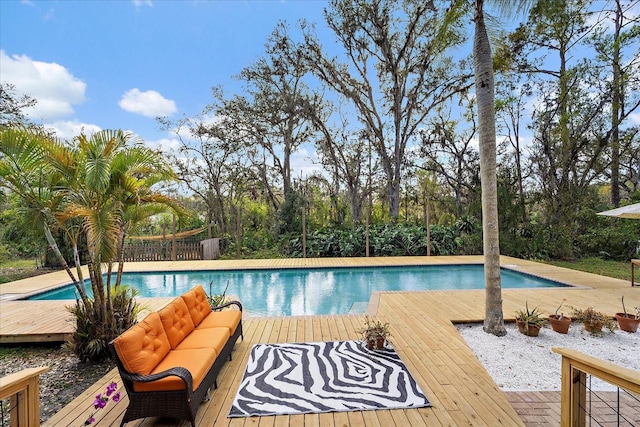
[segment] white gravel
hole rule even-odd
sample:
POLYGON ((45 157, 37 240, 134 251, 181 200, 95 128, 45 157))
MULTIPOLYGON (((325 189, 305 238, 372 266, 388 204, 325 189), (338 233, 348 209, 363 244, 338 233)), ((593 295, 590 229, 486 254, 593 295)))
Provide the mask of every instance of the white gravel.
MULTIPOLYGON (((572 324, 567 335, 554 332, 547 324, 540 332, 539 337, 528 337, 518 332, 514 323, 506 324, 507 336, 498 337, 484 332, 481 324, 462 324, 456 325, 462 336, 500 388, 504 391, 543 391, 560 390, 561 356, 551 351, 553 347, 571 348, 592 356, 638 371, 640 376, 640 330, 633 334, 617 330, 613 334, 606 330, 602 336, 594 336, 584 330, 582 324, 572 324)), ((612 386, 594 379, 591 387, 597 390, 615 390, 612 386)))

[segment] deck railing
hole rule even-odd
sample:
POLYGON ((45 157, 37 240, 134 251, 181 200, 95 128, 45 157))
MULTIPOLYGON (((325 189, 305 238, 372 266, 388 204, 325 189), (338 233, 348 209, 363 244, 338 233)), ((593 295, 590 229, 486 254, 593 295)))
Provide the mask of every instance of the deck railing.
MULTIPOLYGON (((49 370, 49 367, 40 367, 36 368, 29 368, 0 378, 0 401, 9 400, 9 427, 36 427, 40 425, 39 379, 39 375, 49 370)), ((4 418, 1 423, 4 427, 4 418)))
POLYGON ((640 375, 637 371, 614 364, 582 353, 571 349, 561 348, 553 348, 554 352, 562 355, 561 386, 561 427, 595 425, 603 425, 595 418, 606 412, 607 425, 629 426, 637 425, 637 409, 640 405, 640 375), (618 391, 612 401, 608 401, 590 389, 588 375, 602 380, 616 387, 618 391), (625 409, 625 405, 632 406, 631 410, 625 409), (607 412, 601 409, 606 406, 607 412))

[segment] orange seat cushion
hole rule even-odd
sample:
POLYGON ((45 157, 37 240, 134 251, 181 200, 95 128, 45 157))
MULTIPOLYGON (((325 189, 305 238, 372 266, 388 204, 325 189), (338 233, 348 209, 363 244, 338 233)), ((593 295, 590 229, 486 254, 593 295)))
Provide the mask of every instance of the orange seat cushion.
POLYGON ((211 308, 205 292, 201 285, 198 285, 181 296, 185 303, 188 309, 195 327, 211 312, 211 308))
POLYGON ((172 349, 175 349, 182 340, 193 331, 195 327, 186 304, 182 298, 177 298, 158 312, 162 321, 162 323, 172 349))
MULTIPOLYGON (((153 370, 150 374, 155 374, 176 367, 181 367, 185 368, 191 373, 193 380, 193 390, 197 389, 212 366, 216 358, 216 352, 211 349, 201 348, 203 349, 194 349, 172 350, 166 356, 153 370)), ((184 382, 177 376, 170 376, 159 380, 145 383, 139 382, 134 382, 134 390, 138 392, 143 391, 156 391, 179 390, 184 390, 185 386, 184 382)))
POLYGON ((177 350, 196 348, 206 348, 215 350, 216 354, 220 354, 230 337, 229 329, 225 327, 219 328, 210 328, 196 329, 190 334, 178 345, 177 350))
POLYGON ((199 328, 204 328, 227 327, 232 335, 235 333, 236 329, 240 322, 242 314, 239 310, 225 310, 223 311, 212 311, 209 315, 205 317, 199 325, 199 328))
POLYGON ((165 333, 159 314, 156 312, 150 314, 141 322, 131 327, 114 340, 114 346, 120 360, 127 371, 134 374, 147 375, 162 361, 169 352, 170 348, 170 344, 167 336, 165 333))

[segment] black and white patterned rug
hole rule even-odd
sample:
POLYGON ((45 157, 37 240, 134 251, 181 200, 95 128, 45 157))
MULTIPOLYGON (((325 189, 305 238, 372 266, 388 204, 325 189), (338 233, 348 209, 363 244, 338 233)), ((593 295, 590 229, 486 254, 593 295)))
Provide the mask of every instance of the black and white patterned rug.
POLYGON ((257 344, 252 349, 246 370, 228 417, 240 417, 366 410, 414 408, 432 406, 409 372, 397 353, 391 347, 377 351, 371 351, 365 348, 360 341, 337 341, 329 342, 274 344, 257 344))

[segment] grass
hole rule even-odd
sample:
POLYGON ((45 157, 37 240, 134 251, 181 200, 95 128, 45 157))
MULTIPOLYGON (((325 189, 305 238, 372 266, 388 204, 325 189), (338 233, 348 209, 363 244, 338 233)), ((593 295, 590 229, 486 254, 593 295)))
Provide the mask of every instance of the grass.
POLYGON ((38 268, 35 261, 32 259, 12 259, 8 260, 0 260, 0 284, 9 282, 50 272, 55 270, 44 268, 38 268))
POLYGON ((630 281, 631 277, 631 271, 630 262, 606 260, 593 257, 595 258, 587 258, 576 261, 541 261, 548 264, 596 274, 630 281))
POLYGON ((36 262, 32 259, 10 259, 8 260, 0 260, 0 270, 11 268, 36 268, 36 262))

